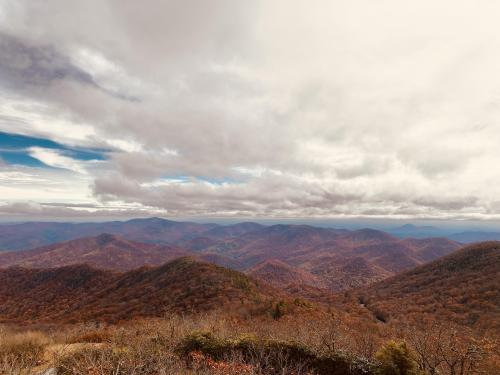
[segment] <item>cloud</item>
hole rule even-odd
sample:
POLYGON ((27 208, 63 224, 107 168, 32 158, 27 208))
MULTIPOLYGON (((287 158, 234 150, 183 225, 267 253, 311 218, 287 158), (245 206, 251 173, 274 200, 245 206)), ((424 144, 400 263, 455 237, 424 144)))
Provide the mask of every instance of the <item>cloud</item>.
MULTIPOLYGON (((280 216, 335 216, 489 218, 499 214, 497 188, 500 180, 498 143, 500 139, 500 80, 497 71, 500 61, 500 39, 496 26, 500 5, 494 2, 468 3, 422 1, 410 4, 394 0, 374 4, 356 0, 348 3, 325 1, 310 2, 260 1, 243 3, 226 0, 204 3, 189 1, 152 2, 148 6, 132 1, 90 1, 69 6, 66 1, 8 2, 1 5, 0 131, 47 138, 72 148, 109 150, 104 163, 88 163, 71 154, 38 146, 29 155, 47 164, 81 176, 84 188, 77 189, 80 196, 67 192, 65 202, 137 205, 175 215, 280 216)), ((48 176, 34 167, 29 174, 48 176)), ((52 178, 67 178, 63 173, 52 178)))
POLYGON ((80 162, 74 159, 64 156, 61 152, 54 150, 37 147, 33 147, 29 149, 29 153, 32 157, 37 159, 46 165, 57 168, 61 168, 70 170, 78 173, 87 174, 84 165, 80 162))
POLYGON ((105 219, 110 218, 117 218, 144 217, 154 215, 160 213, 156 210, 138 209, 131 207, 122 207, 121 209, 88 207, 70 206, 62 206, 58 204, 30 202, 16 202, 18 203, 4 204, 0 204, 0 217, 22 218, 28 220, 33 217, 42 218, 60 218, 64 219, 99 218, 105 219))
POLYGON ((6 162, 12 165, 35 167, 45 167, 66 168, 81 173, 87 173, 87 166, 95 165, 97 161, 104 161, 109 150, 101 149, 74 147, 67 146, 47 139, 8 133, 0 132, 0 156, 6 162))
POLYGON ((14 90, 18 90, 27 89, 31 86, 45 86, 56 80, 60 80, 69 79, 92 85, 95 83, 90 75, 72 64, 65 56, 58 53, 56 49, 49 45, 44 46, 30 45, 26 44, 7 34, 0 34, 0 78, 3 83, 3 88, 10 88, 14 90))

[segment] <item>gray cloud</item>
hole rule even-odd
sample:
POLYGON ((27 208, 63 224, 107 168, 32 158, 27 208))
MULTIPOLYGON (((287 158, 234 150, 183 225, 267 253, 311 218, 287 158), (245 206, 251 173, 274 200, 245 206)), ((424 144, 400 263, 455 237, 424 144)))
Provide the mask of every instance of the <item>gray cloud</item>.
POLYGON ((41 218, 54 218, 67 219, 90 218, 116 218, 145 217, 159 214, 159 211, 144 209, 140 210, 131 208, 126 209, 122 209, 87 207, 80 207, 76 208, 71 206, 62 206, 59 204, 41 204, 34 202, 17 202, 15 203, 0 205, 0 216, 4 216, 16 219, 29 220, 34 217, 41 218))
POLYGON ((28 89, 32 86, 40 86, 44 87, 57 80, 69 79, 88 84, 94 85, 95 83, 90 75, 72 64, 66 57, 57 52, 55 48, 49 45, 29 45, 13 37, 6 34, 0 34, 0 78, 4 88, 10 88, 16 90, 28 89))
POLYGON ((58 81, 68 80, 93 87, 98 89, 117 98, 130 101, 137 101, 138 98, 122 92, 118 90, 109 89, 100 85, 90 73, 77 66, 65 55, 61 53, 53 46, 49 44, 43 44, 37 45, 36 42, 23 41, 4 33, 0 33, 0 79, 3 89, 11 90, 15 92, 20 91, 24 93, 28 92, 36 93, 39 89, 42 96, 48 86, 53 84, 58 81))

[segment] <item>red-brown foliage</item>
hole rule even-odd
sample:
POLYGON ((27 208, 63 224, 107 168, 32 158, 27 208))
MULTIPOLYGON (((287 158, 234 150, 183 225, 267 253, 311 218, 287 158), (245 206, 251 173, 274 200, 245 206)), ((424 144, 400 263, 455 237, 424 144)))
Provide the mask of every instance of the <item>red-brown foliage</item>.
POLYGON ((263 284, 255 281, 238 272, 188 258, 180 258, 162 266, 151 268, 146 267, 123 273, 97 270, 85 265, 42 270, 36 269, 13 268, 0 271, 0 319, 8 321, 72 321, 95 320, 115 321, 143 317, 161 316, 168 312, 183 313, 205 311, 223 308, 228 310, 250 312, 259 309, 271 309, 273 300, 281 299, 282 294, 263 284))
POLYGON ((397 319, 412 319, 421 321, 427 319, 434 319, 447 320, 477 328, 493 329, 500 332, 500 242, 489 242, 469 246, 455 253, 426 265, 414 269, 378 283, 358 293, 360 300, 373 312, 379 315, 382 320, 397 319))

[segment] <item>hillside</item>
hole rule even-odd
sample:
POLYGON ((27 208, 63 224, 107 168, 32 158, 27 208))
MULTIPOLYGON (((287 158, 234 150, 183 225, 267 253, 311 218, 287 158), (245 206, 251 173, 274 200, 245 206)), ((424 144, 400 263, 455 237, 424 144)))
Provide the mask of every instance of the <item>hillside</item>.
POLYGON ((378 283, 358 293, 359 299, 369 309, 384 319, 431 319, 435 318, 453 321, 478 328, 484 328, 500 330, 500 242, 487 242, 466 247, 450 255, 426 265, 421 266, 378 283))
POLYGON ((88 296, 99 292, 115 281, 118 275, 109 271, 98 270, 86 265, 76 265, 61 268, 38 270, 40 269, 28 269, 17 267, 6 269, 0 269, 0 316, 0 321, 29 321, 55 317, 64 312, 69 314, 69 310, 88 296))
POLYGON ((250 270, 257 265, 270 260, 276 260, 310 275, 321 282, 313 286, 327 287, 333 291, 339 291, 372 283, 448 254, 461 247, 458 243, 442 238, 420 239, 399 239, 384 232, 368 229, 353 231, 314 227, 303 225, 276 225, 256 230, 237 237, 222 240, 218 242, 206 241, 207 246, 198 246, 192 249, 202 254, 216 254, 237 260, 244 269, 250 270))
POLYGON ((372 263, 368 260, 360 256, 353 256, 351 257, 327 257, 319 258, 313 262, 314 266, 311 269, 315 276, 324 282, 325 287, 333 291, 342 291, 370 284, 377 281, 384 279, 392 275, 392 273, 372 263))
POLYGON ((318 287, 324 287, 321 279, 298 268, 293 267, 281 261, 275 259, 271 259, 258 264, 245 272, 253 278, 262 280, 265 282, 278 288, 285 289, 297 284, 300 285, 306 285, 318 287))
POLYGON ((126 271, 146 265, 159 265, 179 257, 188 255, 191 253, 175 246, 163 245, 156 245, 131 241, 109 234, 102 234, 95 237, 83 238, 26 251, 0 253, 0 269, 14 265, 32 268, 52 268, 84 263, 102 269, 126 271))
POLYGON ((97 270, 86 265, 78 265, 52 269, 27 269, 18 267, 0 270, 0 321, 43 321, 66 322, 95 320, 104 321, 113 321, 128 320, 140 317, 162 317, 166 312, 188 313, 222 309, 236 313, 249 313, 271 309, 271 302, 281 298, 281 294, 263 283, 255 281, 241 273, 203 262, 185 256, 158 267, 145 267, 124 273, 109 271, 97 270))

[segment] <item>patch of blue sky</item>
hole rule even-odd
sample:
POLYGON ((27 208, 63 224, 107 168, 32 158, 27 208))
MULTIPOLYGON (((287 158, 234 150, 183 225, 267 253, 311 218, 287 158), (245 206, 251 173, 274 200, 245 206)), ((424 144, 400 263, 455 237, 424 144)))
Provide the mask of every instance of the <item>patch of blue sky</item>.
POLYGON ((204 176, 199 176, 177 175, 165 175, 160 179, 167 181, 185 182, 196 181, 200 181, 209 183, 214 185, 233 184, 237 183, 242 181, 233 178, 227 177, 219 178, 204 176))
POLYGON ((72 149, 65 149, 61 152, 66 156, 70 157, 77 160, 87 161, 94 160, 107 160, 107 155, 106 155, 108 151, 104 150, 86 149, 78 149, 74 148, 72 149))
POLYGON ((6 164, 22 165, 32 167, 48 167, 47 165, 30 155, 30 148, 35 147, 56 150, 65 156, 77 160, 83 161, 102 160, 106 160, 109 150, 101 149, 76 147, 72 147, 47 139, 3 132, 0 132, 0 157, 6 164))
POLYGON ((241 182, 242 181, 233 178, 227 177, 217 178, 213 177, 201 176, 196 176, 195 178, 201 181, 209 183, 213 185, 236 184, 235 183, 241 182))
POLYGON ((184 175, 165 175, 161 177, 160 180, 169 181, 188 182, 190 181, 191 177, 184 175))
POLYGON ((14 151, 0 150, 0 159, 7 164, 14 165, 19 165, 31 167, 43 167, 47 168, 50 167, 39 160, 31 156, 26 152, 18 151, 14 151))

